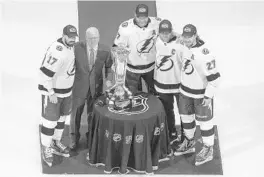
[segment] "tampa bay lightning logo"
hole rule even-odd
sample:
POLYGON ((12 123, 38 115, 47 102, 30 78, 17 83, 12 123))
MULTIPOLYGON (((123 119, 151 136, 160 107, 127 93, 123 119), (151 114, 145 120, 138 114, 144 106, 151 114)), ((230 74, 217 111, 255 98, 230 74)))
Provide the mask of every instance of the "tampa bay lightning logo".
POLYGON ((193 73, 194 72, 194 68, 192 64, 191 65, 191 60, 185 60, 183 67, 183 72, 184 70, 185 74, 189 75, 193 73))
POLYGON ((140 54, 145 53, 149 53, 149 51, 153 48, 154 44, 154 41, 155 35, 153 35, 149 38, 141 41, 137 44, 137 52, 140 54))
POLYGON ((149 108, 148 104, 147 103, 148 98, 145 97, 141 95, 137 95, 139 96, 134 96, 133 99, 132 104, 132 108, 130 109, 115 110, 111 107, 108 107, 108 109, 109 111, 117 114, 128 115, 140 114, 146 112, 149 108))
POLYGON ((68 77, 76 75, 75 74, 75 61, 73 60, 68 69, 67 72, 68 77))
POLYGON ((174 63, 171 58, 171 55, 167 55, 163 56, 159 56, 162 57, 159 61, 161 62, 158 63, 157 61, 156 66, 157 70, 164 71, 168 71, 173 68, 174 64, 174 63))

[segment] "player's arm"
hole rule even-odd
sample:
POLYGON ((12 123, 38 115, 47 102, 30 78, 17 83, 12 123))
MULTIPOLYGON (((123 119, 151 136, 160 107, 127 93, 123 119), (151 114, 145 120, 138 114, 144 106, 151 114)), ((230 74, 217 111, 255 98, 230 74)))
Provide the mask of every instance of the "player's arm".
POLYGON ((128 48, 129 47, 128 43, 129 44, 128 42, 129 38, 127 34, 126 33, 127 28, 128 26, 128 22, 126 22, 128 21, 124 22, 120 25, 116 36, 114 42, 114 46, 113 44, 114 48, 116 46, 120 46, 128 48))
MULTIPOLYGON (((219 84, 220 78, 220 74, 217 69, 216 65, 216 61, 214 57, 212 56, 208 56, 204 62, 203 65, 203 70, 205 75, 208 82, 205 92, 204 97, 207 98, 213 98, 215 94, 215 92, 219 84)), ((208 49, 204 48, 202 52, 205 53, 202 55, 209 55, 209 53, 208 49)))
POLYGON ((43 86, 48 90, 49 95, 53 95, 55 93, 53 89, 54 88, 53 83, 54 76, 62 66, 62 60, 61 55, 59 50, 63 50, 62 49, 61 45, 60 47, 56 47, 56 49, 51 48, 48 52, 47 50, 47 54, 40 68, 40 70, 42 73, 43 86))

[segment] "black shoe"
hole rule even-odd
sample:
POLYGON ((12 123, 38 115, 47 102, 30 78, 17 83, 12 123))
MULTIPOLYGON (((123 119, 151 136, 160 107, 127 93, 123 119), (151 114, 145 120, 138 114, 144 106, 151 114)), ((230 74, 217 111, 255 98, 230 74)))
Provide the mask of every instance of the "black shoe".
POLYGON ((72 142, 69 146, 71 150, 72 151, 76 151, 77 150, 79 146, 79 142, 72 142))
POLYGON ((177 135, 176 131, 175 133, 171 133, 170 136, 170 143, 171 145, 178 142, 180 143, 181 139, 182 138, 178 135, 177 135))
POLYGON ((76 151, 79 146, 79 143, 80 135, 75 136, 75 134, 71 134, 70 137, 71 135, 70 139, 70 143, 69 148, 70 146, 71 151, 76 151))

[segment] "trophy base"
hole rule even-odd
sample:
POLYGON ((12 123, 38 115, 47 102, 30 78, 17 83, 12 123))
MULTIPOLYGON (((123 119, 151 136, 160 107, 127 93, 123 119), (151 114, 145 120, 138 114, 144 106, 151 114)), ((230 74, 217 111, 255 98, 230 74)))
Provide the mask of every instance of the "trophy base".
POLYGON ((114 102, 113 107, 114 110, 117 110, 130 109, 132 108, 132 100, 130 99, 127 100, 117 101, 114 102))

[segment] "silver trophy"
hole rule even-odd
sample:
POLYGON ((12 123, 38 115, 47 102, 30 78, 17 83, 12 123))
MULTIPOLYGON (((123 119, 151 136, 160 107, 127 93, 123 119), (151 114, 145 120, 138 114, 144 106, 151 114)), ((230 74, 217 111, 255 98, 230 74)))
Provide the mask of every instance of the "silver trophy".
POLYGON ((130 51, 125 48, 125 47, 118 46, 116 47, 112 47, 111 51, 114 59, 113 68, 115 75, 115 84, 110 88, 106 90, 106 99, 108 106, 112 107, 116 110, 119 110, 132 107, 132 100, 133 98, 132 93, 125 85, 126 73, 127 61, 130 51))

